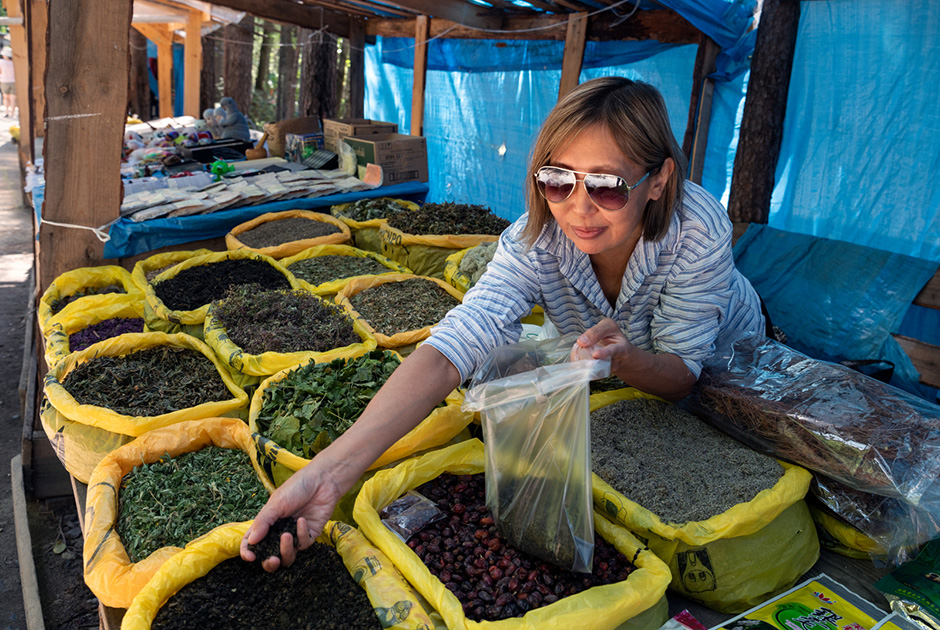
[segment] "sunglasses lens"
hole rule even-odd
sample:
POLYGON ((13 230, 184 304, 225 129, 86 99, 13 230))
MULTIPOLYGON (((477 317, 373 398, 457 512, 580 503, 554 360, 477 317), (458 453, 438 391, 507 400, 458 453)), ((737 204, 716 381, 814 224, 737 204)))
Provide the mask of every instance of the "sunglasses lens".
POLYGON ((569 171, 561 169, 549 167, 542 167, 537 173, 536 179, 538 187, 543 196, 550 202, 554 203, 558 203, 568 198, 577 182, 575 174, 569 171))
POLYGON ((593 174, 585 176, 584 183, 586 189, 591 198, 599 207, 609 210, 619 210, 626 206, 629 196, 630 189, 622 178, 612 175, 593 174))

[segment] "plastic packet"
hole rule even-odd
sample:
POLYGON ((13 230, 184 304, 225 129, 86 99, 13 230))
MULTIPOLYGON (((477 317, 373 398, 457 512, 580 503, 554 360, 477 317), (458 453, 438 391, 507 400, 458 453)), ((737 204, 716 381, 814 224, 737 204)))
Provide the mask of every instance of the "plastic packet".
POLYGON ((572 571, 591 572, 593 560, 593 526, 589 410, 589 381, 609 375, 611 363, 607 360, 570 361, 577 334, 540 341, 526 341, 497 348, 489 355, 475 375, 464 402, 464 410, 482 412, 485 441, 486 499, 500 532, 516 548, 572 571))
POLYGON ((383 523, 405 543, 413 536, 429 524, 445 518, 446 514, 432 501, 415 491, 409 491, 391 503, 380 511, 379 515, 383 523))
POLYGON ((875 587, 882 591, 889 600, 892 610, 904 617, 929 630, 940 630, 940 540, 934 540, 925 545, 916 558, 903 564, 875 583, 875 587))

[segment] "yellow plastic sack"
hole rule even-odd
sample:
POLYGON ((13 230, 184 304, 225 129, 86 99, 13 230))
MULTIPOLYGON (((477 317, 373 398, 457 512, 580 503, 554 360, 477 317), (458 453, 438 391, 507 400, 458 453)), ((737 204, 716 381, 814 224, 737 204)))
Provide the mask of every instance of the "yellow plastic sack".
POLYGON ((390 282, 398 282, 417 277, 422 277, 439 285, 461 303, 464 294, 440 279, 426 276, 418 276, 411 274, 387 274, 380 276, 364 276, 348 281, 336 297, 336 302, 341 305, 356 319, 363 322, 366 328, 376 339, 379 346, 385 348, 398 348, 419 342, 430 337, 431 325, 416 330, 400 332, 390 336, 378 332, 355 310, 350 301, 351 297, 364 290, 390 282))
POLYGON ((816 506, 809 504, 809 510, 818 532, 821 546, 834 552, 847 557, 867 560, 874 556, 883 556, 888 554, 887 550, 880 544, 862 532, 816 506))
MULTIPOLYGON (((299 261, 322 256, 349 256, 370 258, 387 267, 389 271, 378 275, 384 275, 388 273, 403 273, 410 274, 411 270, 396 262, 373 251, 368 251, 347 245, 320 245, 305 250, 293 256, 280 260, 281 264, 290 271, 290 266, 299 261)), ((315 286, 304 280, 295 276, 299 285, 317 295, 322 296, 336 295, 351 278, 346 278, 323 283, 315 286)))
POLYGON ((129 272, 123 268, 115 265, 104 266, 79 268, 63 273, 52 282, 41 297, 37 309, 37 314, 41 333, 46 337, 54 324, 81 311, 108 304, 141 302, 145 297, 134 282, 129 272), (52 305, 59 300, 90 289, 99 289, 111 285, 122 286, 126 293, 108 294, 90 294, 75 300, 68 304, 57 313, 53 314, 52 305))
POLYGON ((413 270, 415 274, 443 279, 446 259, 457 251, 485 243, 497 241, 499 237, 494 235, 417 235, 407 234, 385 223, 380 226, 381 253, 413 270))
POLYGON ((153 255, 136 263, 131 273, 132 278, 136 286, 144 293, 149 282, 147 274, 156 270, 164 270, 168 267, 193 257, 201 256, 213 253, 210 249, 199 249, 188 251, 174 251, 161 253, 153 255))
MULTIPOLYGON (((671 590, 722 613, 742 612, 793 586, 798 578, 811 568, 819 556, 819 543, 805 499, 812 477, 804 468, 780 461, 785 473, 773 487, 760 492, 752 499, 704 521, 690 522, 679 527, 663 523, 659 517, 621 494, 597 476, 593 474, 593 491, 595 507, 609 518, 630 530, 667 564, 672 572, 671 590)), ((657 398, 629 388, 591 395, 591 411, 623 399, 657 398)))
MULTIPOLYGON (((462 411, 463 395, 455 389, 444 400, 445 406, 436 408, 417 426, 396 442, 370 466, 368 470, 374 470, 423 450, 446 444, 468 426, 472 418, 472 413, 462 411)), ((270 439, 261 436, 258 432, 257 419, 263 406, 265 389, 287 377, 298 365, 279 372, 263 381, 252 396, 249 411, 249 424, 255 444, 251 457, 257 459, 259 468, 278 487, 295 472, 311 461, 282 448, 270 439)), ((364 350, 347 358, 347 361, 368 352, 364 350)), ((315 363, 326 363, 328 359, 316 358, 315 363)))
POLYGON ((100 342, 82 351, 68 355, 45 376, 44 383, 45 394, 56 410, 70 421, 126 435, 138 436, 147 431, 184 421, 213 417, 231 415, 248 405, 248 395, 234 383, 231 376, 206 344, 188 335, 182 334, 170 335, 158 332, 130 333, 100 342), (233 398, 228 400, 207 402, 193 407, 155 416, 135 417, 124 415, 104 407, 79 404, 61 383, 74 368, 98 356, 121 356, 137 351, 161 345, 167 345, 196 350, 212 361, 233 398))
MULTIPOLYGON (((381 247, 380 228, 382 224, 387 223, 386 219, 375 219, 363 221, 358 221, 342 216, 342 212, 352 203, 331 206, 331 214, 342 221, 350 228, 353 243, 357 248, 381 254, 381 247)), ((416 203, 400 199, 390 199, 407 210, 416 211, 419 207, 416 203)))
POLYGON ((488 628, 504 630, 595 630, 620 628, 633 619, 626 627, 651 630, 661 627, 669 615, 662 602, 670 577, 668 568, 625 529, 607 520, 595 511, 595 530, 639 567, 623 582, 593 588, 528 612, 523 617, 492 622, 475 622, 467 619, 458 600, 405 544, 381 522, 378 511, 408 491, 446 472, 457 474, 476 474, 484 471, 483 443, 474 439, 453 446, 428 453, 405 461, 394 468, 378 471, 373 478, 365 483, 356 501, 354 515, 366 537, 390 558, 405 577, 442 617, 450 630, 488 628), (651 609, 655 611, 655 618, 643 614, 651 609))
POLYGON ((101 300, 102 304, 94 308, 72 312, 67 314, 63 317, 57 319, 56 323, 50 328, 45 345, 45 360, 48 367, 53 367, 66 356, 71 353, 70 342, 71 335, 88 327, 109 319, 118 318, 143 318, 144 301, 128 302, 118 296, 104 295, 113 299, 109 300, 101 300))
POLYGON ((165 271, 155 278, 152 283, 148 283, 145 289, 146 301, 144 313, 146 327, 150 330, 172 333, 183 332, 203 340, 205 316, 210 305, 206 304, 196 309, 188 311, 177 311, 169 309, 156 294, 153 284, 174 277, 183 270, 191 267, 209 264, 229 259, 251 259, 265 261, 284 275, 293 289, 301 288, 294 276, 275 260, 269 256, 248 250, 236 250, 232 251, 219 252, 187 258, 174 267, 165 271))
MULTIPOLYGON (((435 627, 432 617, 420 604, 414 592, 385 555, 369 543, 359 531, 344 523, 329 521, 318 541, 335 547, 354 580, 365 590, 383 628, 394 630, 429 630, 435 627)), ((239 555, 240 541, 252 522, 243 522, 219 528, 188 545, 185 550, 174 556, 163 565, 134 599, 122 621, 121 630, 148 630, 162 605, 181 588, 205 575, 221 562, 239 555)))
POLYGON ((279 259, 295 255, 304 250, 317 245, 341 244, 350 242, 351 236, 349 227, 342 221, 331 215, 304 210, 290 210, 264 214, 233 228, 225 237, 226 246, 228 250, 243 250, 252 251, 270 256, 275 259, 279 259), (291 218, 302 218, 327 223, 337 227, 339 232, 318 237, 287 242, 279 245, 260 248, 252 248, 238 240, 238 235, 267 222, 291 218))
MULTIPOLYGON (((224 448, 240 449, 248 453, 252 447, 252 440, 247 426, 240 420, 232 418, 211 418, 186 422, 148 432, 105 457, 95 469, 88 484, 85 513, 85 535, 83 551, 84 581, 104 605, 119 608, 128 608, 137 594, 163 563, 180 551, 178 547, 162 547, 137 563, 131 562, 115 528, 119 512, 119 490, 124 476, 142 463, 153 463, 168 453, 172 457, 213 445, 224 448)), ((275 489, 262 476, 258 475, 269 493, 275 489)))

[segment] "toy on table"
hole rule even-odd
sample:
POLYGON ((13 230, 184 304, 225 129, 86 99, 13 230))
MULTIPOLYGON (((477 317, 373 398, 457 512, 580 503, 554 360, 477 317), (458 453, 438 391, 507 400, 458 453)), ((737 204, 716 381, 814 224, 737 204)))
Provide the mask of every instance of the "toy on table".
POLYGON ((220 100, 221 105, 225 112, 225 117, 221 120, 220 125, 222 133, 221 139, 237 139, 250 141, 250 132, 246 118, 240 111, 233 98, 229 97, 225 97, 220 100))
POLYGON ((223 160, 217 160, 212 163, 209 169, 215 176, 215 181, 220 181, 223 175, 234 171, 235 167, 231 164, 223 160))

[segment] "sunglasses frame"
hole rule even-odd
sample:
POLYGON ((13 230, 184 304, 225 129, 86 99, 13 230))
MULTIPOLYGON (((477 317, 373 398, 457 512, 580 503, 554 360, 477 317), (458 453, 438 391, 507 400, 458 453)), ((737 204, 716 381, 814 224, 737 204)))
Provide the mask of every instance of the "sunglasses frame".
POLYGON ((581 182, 591 202, 599 209, 610 212, 618 212, 628 205, 631 191, 636 188, 648 178, 652 171, 647 171, 635 184, 631 185, 627 184, 624 178, 615 174, 583 172, 556 166, 544 165, 533 174, 536 180, 536 188, 545 200, 549 203, 561 203, 568 200, 577 187, 577 183, 581 182), (587 176, 614 177, 621 181, 626 189, 625 201, 621 207, 615 209, 605 208, 597 203, 584 182, 587 176), (579 174, 585 176, 579 179, 575 176, 575 182, 568 194, 565 198, 558 201, 550 201, 540 185, 539 174, 545 169, 553 169, 577 175, 579 174))

